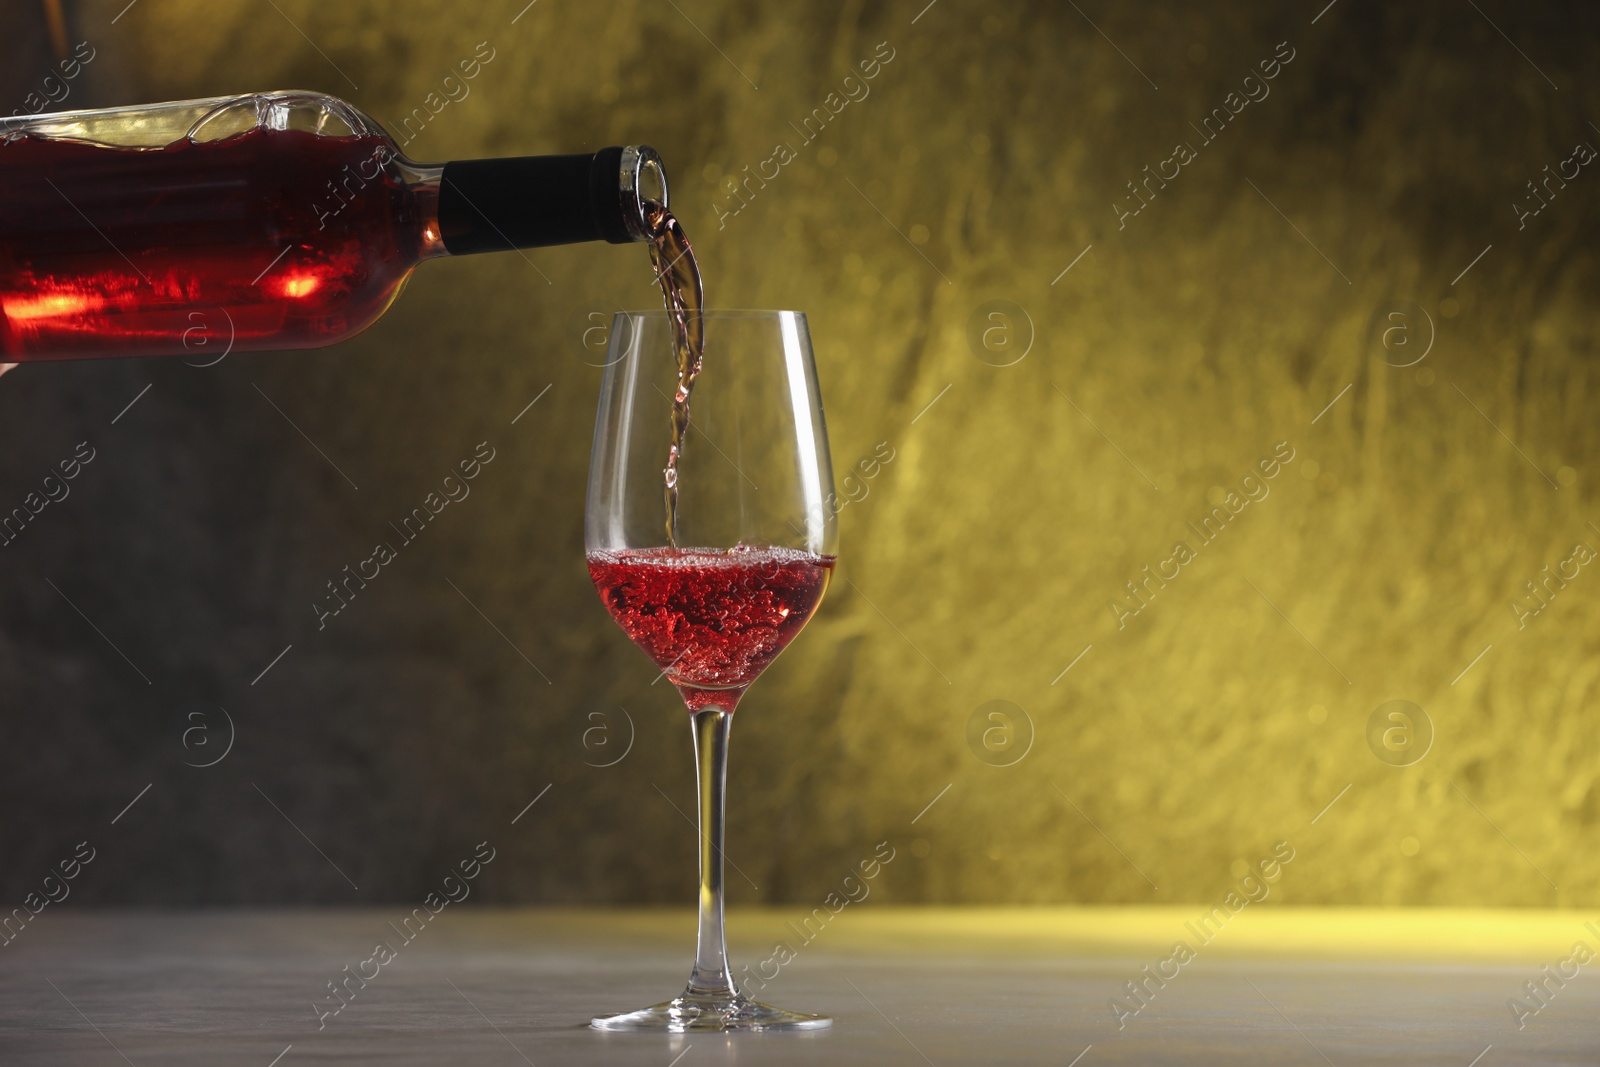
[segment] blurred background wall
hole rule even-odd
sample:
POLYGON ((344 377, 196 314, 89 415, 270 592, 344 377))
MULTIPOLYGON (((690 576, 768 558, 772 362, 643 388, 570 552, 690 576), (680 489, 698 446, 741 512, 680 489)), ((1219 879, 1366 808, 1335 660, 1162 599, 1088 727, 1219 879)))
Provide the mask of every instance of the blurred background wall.
MULTIPOLYGON (((875 892, 891 902, 1215 902, 1281 840, 1296 850, 1272 899, 1299 903, 1581 905, 1595 901, 1600 579, 1573 548, 1595 546, 1596 248, 1599 177, 1574 146, 1600 144, 1593 72, 1600 18, 1589 6, 1301 0, 1218 4, 863 2, 752 5, 716 0, 446 4, 67 0, 63 41, 95 51, 60 107, 103 106, 283 87, 333 92, 394 128, 486 41, 495 58, 406 148, 421 160, 570 151, 644 140, 661 150, 714 307, 799 307, 810 314, 839 477, 885 442, 894 456, 843 511, 840 574, 818 618, 746 699, 733 740, 729 887, 733 902, 815 903, 882 839, 898 850, 875 892), (727 187, 784 142, 796 158, 740 202, 727 187), (817 107, 832 118, 809 145, 795 129, 817 107), (844 80, 875 57, 871 82, 844 80)), ((477 893, 494 902, 690 902, 693 766, 682 705, 602 611, 582 563, 581 516, 599 361, 582 332, 616 309, 655 303, 645 251, 600 245, 425 264, 387 318, 342 348, 286 355, 26 366, 0 380, 0 506, 10 509, 83 440, 97 459, 0 557, 0 889, 9 908, 82 839, 99 849, 85 903, 414 902, 483 839, 499 850, 477 893), (414 547, 319 632, 312 601, 483 440, 498 457, 414 547)), ((6 109, 22 108, 57 62, 42 6, 17 0, 2 11, 6 109)))

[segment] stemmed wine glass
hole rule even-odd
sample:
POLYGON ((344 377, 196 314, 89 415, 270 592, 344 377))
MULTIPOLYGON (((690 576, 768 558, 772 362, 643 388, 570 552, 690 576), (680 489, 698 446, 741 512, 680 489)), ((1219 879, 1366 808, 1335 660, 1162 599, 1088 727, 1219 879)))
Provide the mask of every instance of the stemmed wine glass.
POLYGON ((831 466, 825 425, 805 316, 793 311, 703 311, 704 363, 689 400, 691 414, 678 465, 675 537, 669 534, 664 476, 678 372, 672 349, 672 321, 666 312, 624 312, 614 317, 593 445, 586 511, 586 551, 591 578, 612 617, 678 688, 691 715, 699 797, 699 929, 695 963, 684 992, 672 1000, 629 1013, 594 1017, 591 1026, 608 1031, 785 1030, 829 1027, 826 1017, 785 1011, 754 1001, 736 989, 726 956, 723 895, 724 802, 728 737, 734 711, 747 688, 801 630, 822 598, 834 565, 837 539, 831 466))

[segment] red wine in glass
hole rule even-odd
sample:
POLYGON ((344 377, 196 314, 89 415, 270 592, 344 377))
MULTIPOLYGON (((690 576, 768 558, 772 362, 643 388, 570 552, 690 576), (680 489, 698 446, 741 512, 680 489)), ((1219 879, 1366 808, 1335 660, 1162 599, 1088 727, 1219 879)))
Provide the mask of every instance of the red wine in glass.
POLYGON ((728 707, 803 629, 825 592, 834 564, 834 558, 785 548, 737 548, 726 550, 653 548, 589 554, 589 572, 605 606, 619 625, 680 690, 691 712, 709 706, 728 707))

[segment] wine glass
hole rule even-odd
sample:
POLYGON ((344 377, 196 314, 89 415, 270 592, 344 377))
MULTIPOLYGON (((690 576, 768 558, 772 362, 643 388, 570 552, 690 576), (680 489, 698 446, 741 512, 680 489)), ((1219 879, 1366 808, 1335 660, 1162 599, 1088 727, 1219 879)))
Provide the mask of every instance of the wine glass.
POLYGON ((586 551, 590 573, 603 602, 619 625, 677 687, 691 713, 699 798, 699 928, 695 963, 684 992, 672 1000, 629 1013, 594 1017, 592 1027, 607 1031, 802 1030, 828 1027, 832 1020, 759 1004, 736 988, 726 956, 722 873, 727 742, 735 709, 748 687, 805 625, 823 596, 834 566, 837 534, 829 447, 805 316, 793 311, 703 311, 704 362, 689 399, 690 419, 678 463, 675 538, 669 534, 664 474, 671 436, 672 400, 679 385, 671 318, 664 312, 623 312, 614 317, 593 445, 586 511, 586 551))

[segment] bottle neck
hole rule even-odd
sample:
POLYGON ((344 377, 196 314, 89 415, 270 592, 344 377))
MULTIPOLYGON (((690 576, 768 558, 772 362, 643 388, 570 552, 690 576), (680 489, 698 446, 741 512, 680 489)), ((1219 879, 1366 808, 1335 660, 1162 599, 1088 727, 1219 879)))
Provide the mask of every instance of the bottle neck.
POLYGON ((450 254, 444 245, 438 216, 439 196, 444 164, 419 164, 398 156, 396 161, 405 184, 412 197, 420 224, 416 259, 420 261, 450 254))
POLYGON ((458 255, 596 241, 621 244, 644 240, 648 234, 641 180, 653 172, 664 200, 666 185, 659 159, 648 146, 612 147, 590 154, 452 161, 438 166, 414 166, 414 190, 425 218, 423 257, 438 254, 458 255))

